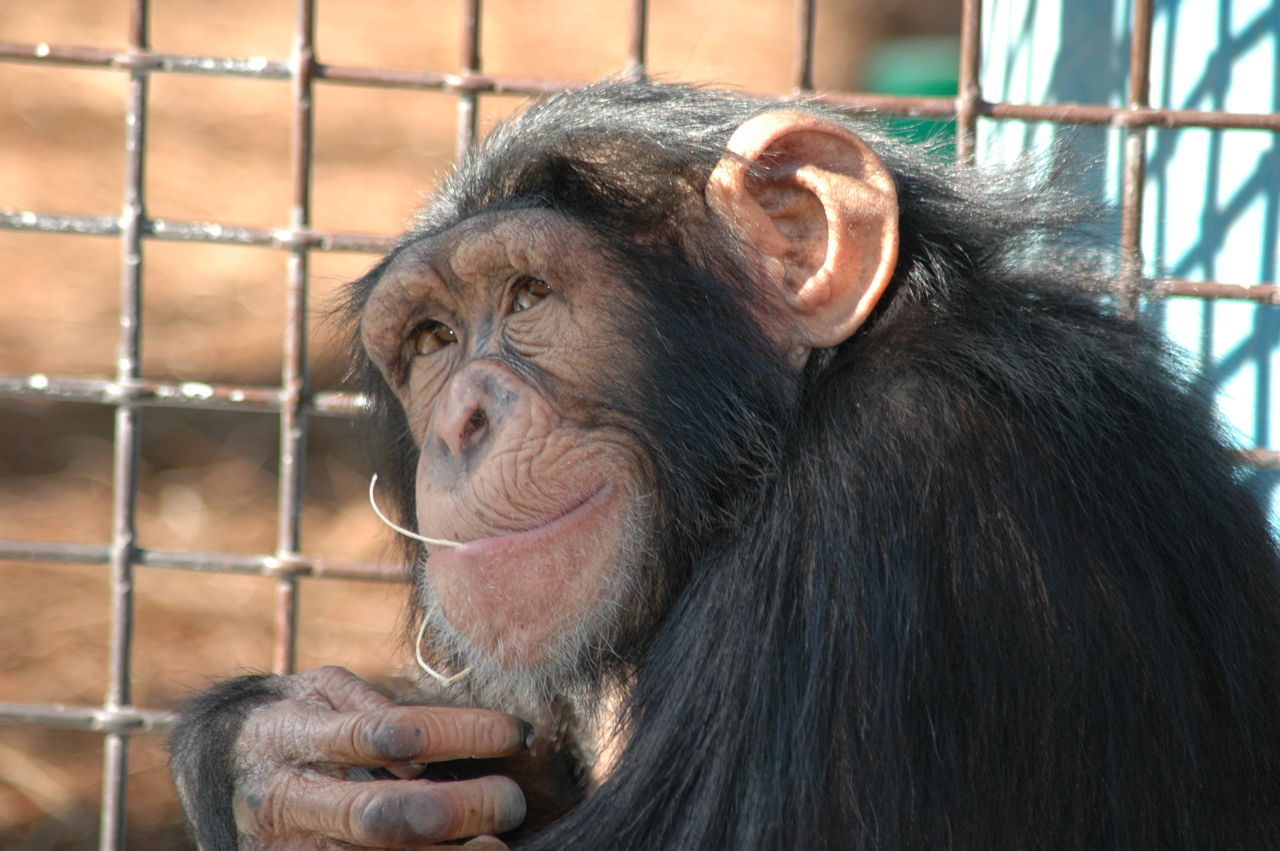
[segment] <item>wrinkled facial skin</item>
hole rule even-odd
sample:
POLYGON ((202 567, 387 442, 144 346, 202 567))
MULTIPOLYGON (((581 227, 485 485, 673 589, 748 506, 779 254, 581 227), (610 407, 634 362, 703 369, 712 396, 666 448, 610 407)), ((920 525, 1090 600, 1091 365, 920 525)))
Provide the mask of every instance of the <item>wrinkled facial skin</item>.
POLYGON ((650 492, 641 450, 631 433, 601 409, 591 388, 626 379, 626 348, 616 328, 621 287, 611 282, 590 234, 560 215, 546 211, 485 213, 402 249, 383 274, 367 302, 360 328, 363 345, 401 403, 420 453, 416 477, 417 518, 421 534, 463 542, 460 548, 432 548, 424 570, 432 597, 450 626, 482 655, 508 669, 545 665, 583 641, 583 631, 607 632, 601 617, 620 606, 623 581, 647 534, 644 508, 650 492))

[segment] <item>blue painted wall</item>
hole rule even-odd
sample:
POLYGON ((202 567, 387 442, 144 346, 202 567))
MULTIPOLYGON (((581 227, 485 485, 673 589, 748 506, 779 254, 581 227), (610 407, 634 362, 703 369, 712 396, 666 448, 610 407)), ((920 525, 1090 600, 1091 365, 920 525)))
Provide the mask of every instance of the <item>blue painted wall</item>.
MULTIPOLYGON (((1278 283, 1280 273, 1280 133, 1211 129, 1147 130, 1147 177, 1142 243, 1148 274, 1235 284, 1278 283)), ((1127 102, 1132 11, 1128 0, 991 0, 984 4, 982 86, 986 100, 1034 104, 1073 102, 1122 106, 1127 102)), ((1280 112, 1280 0, 1156 0, 1154 17, 1150 102, 1153 107, 1259 113, 1280 112)), ((1213 393, 1240 446, 1280 448, 1280 306, 1171 297, 1147 308, 1147 316, 1188 352, 1188 367, 1213 393)), ((1091 165, 1080 179, 1080 191, 1093 198, 1117 204, 1122 174, 1122 131, 1106 128, 982 120, 979 127, 979 159, 988 162, 1012 159, 1026 152, 1070 157, 1076 166, 1091 165)), ((1280 470, 1247 470, 1245 476, 1271 504, 1273 517, 1280 528, 1280 470)), ((1109 223, 1119 241, 1118 216, 1109 223)))

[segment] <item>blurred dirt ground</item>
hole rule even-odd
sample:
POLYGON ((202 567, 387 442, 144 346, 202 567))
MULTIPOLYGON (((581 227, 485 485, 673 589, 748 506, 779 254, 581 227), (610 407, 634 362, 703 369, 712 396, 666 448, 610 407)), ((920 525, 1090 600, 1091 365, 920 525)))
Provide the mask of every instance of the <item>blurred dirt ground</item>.
MULTIPOLYGON (((151 82, 146 198, 150 216, 271 227, 288 223, 289 85, 281 82, 158 75, 151 82)), ((271 386, 279 381, 286 259, 284 253, 257 248, 147 242, 142 366, 147 377, 271 386)), ((274 550, 279 424, 269 416, 148 409, 144 410, 138 528, 142 547, 262 553, 274 550)), ((0 63, 0 209, 95 215, 118 215, 122 200, 125 73, 0 63)), ((360 89, 318 84, 313 223, 323 229, 395 234, 452 158, 455 99, 445 94, 360 89)), ((112 376, 118 329, 120 248, 114 239, 0 231, 0 375, 112 376)), ((213 679, 270 668, 273 587, 268 579, 137 569, 134 704, 168 709, 213 679)), ((104 406, 0 400, 0 539, 97 543, 109 541, 113 413, 104 406)), ((101 566, 0 562, 0 702, 99 704, 105 692, 109 619, 107 570, 101 566)), ((102 749, 100 734, 0 725, 0 848, 96 848, 102 749)), ((792 2, 654 0, 650 23, 650 67, 669 78, 719 81, 758 91, 787 91, 791 81, 792 2)), ((486 70, 585 80, 624 69, 631 0, 488 0, 483 25, 486 70)), ((323 0, 318 5, 318 56, 322 62, 440 70, 460 68, 461 1, 323 0)), ((310 425, 303 550, 330 557, 376 560, 390 556, 389 542, 363 501, 369 469, 349 421, 315 416, 310 425)), ((395 638, 403 588, 393 584, 303 580, 299 664, 340 663, 373 680, 394 676, 403 657, 395 638)), ((152 45, 158 51, 218 56, 288 58, 293 20, 292 0, 153 0, 152 45)), ((129 22, 126 0, 0 0, 0 41, 123 48, 129 22)), ((161 736, 137 735, 130 754, 129 848, 190 848, 168 777, 161 736)), ((861 52, 904 4, 836 0, 819 6, 818 85, 854 88, 861 52)), ((312 254, 312 385, 336 387, 342 373, 337 330, 320 317, 340 285, 372 264, 371 255, 312 254)), ((485 125, 519 105, 515 97, 486 97, 480 114, 485 125)))

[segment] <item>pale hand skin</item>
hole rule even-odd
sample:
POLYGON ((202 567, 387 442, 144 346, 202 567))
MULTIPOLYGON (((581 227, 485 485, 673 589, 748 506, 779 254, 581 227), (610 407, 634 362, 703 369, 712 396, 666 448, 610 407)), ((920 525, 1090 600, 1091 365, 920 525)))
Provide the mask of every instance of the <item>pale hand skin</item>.
POLYGON ((476 836, 463 847, 479 850, 507 848, 492 835, 518 827, 525 817, 525 801, 519 786, 509 778, 496 775, 446 782, 417 779, 356 780, 346 777, 349 768, 385 768, 400 778, 416 778, 428 763, 467 758, 487 758, 514 755, 527 747, 532 729, 514 717, 488 710, 398 705, 343 668, 322 667, 283 678, 284 697, 249 713, 236 744, 236 764, 246 767, 237 782, 233 802, 241 849, 305 851, 358 848, 393 849, 437 847, 435 843, 476 836))

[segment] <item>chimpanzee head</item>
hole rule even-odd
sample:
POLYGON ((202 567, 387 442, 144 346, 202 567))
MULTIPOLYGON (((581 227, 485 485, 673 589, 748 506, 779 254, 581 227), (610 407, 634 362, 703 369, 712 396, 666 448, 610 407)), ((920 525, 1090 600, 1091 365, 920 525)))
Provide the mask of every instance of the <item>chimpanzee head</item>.
POLYGON ((457 663, 473 667, 478 683, 496 679, 534 694, 565 689, 632 657, 703 554, 730 543, 743 512, 777 465, 811 351, 839 346, 866 322, 893 275, 899 240, 894 180, 872 149, 845 125, 814 110, 765 108, 754 102, 691 88, 634 84, 604 84, 542 101, 496 131, 449 178, 392 253, 351 289, 384 456, 380 475, 390 481, 407 520, 427 535, 464 542, 456 549, 434 549, 419 564, 420 601, 457 663))

